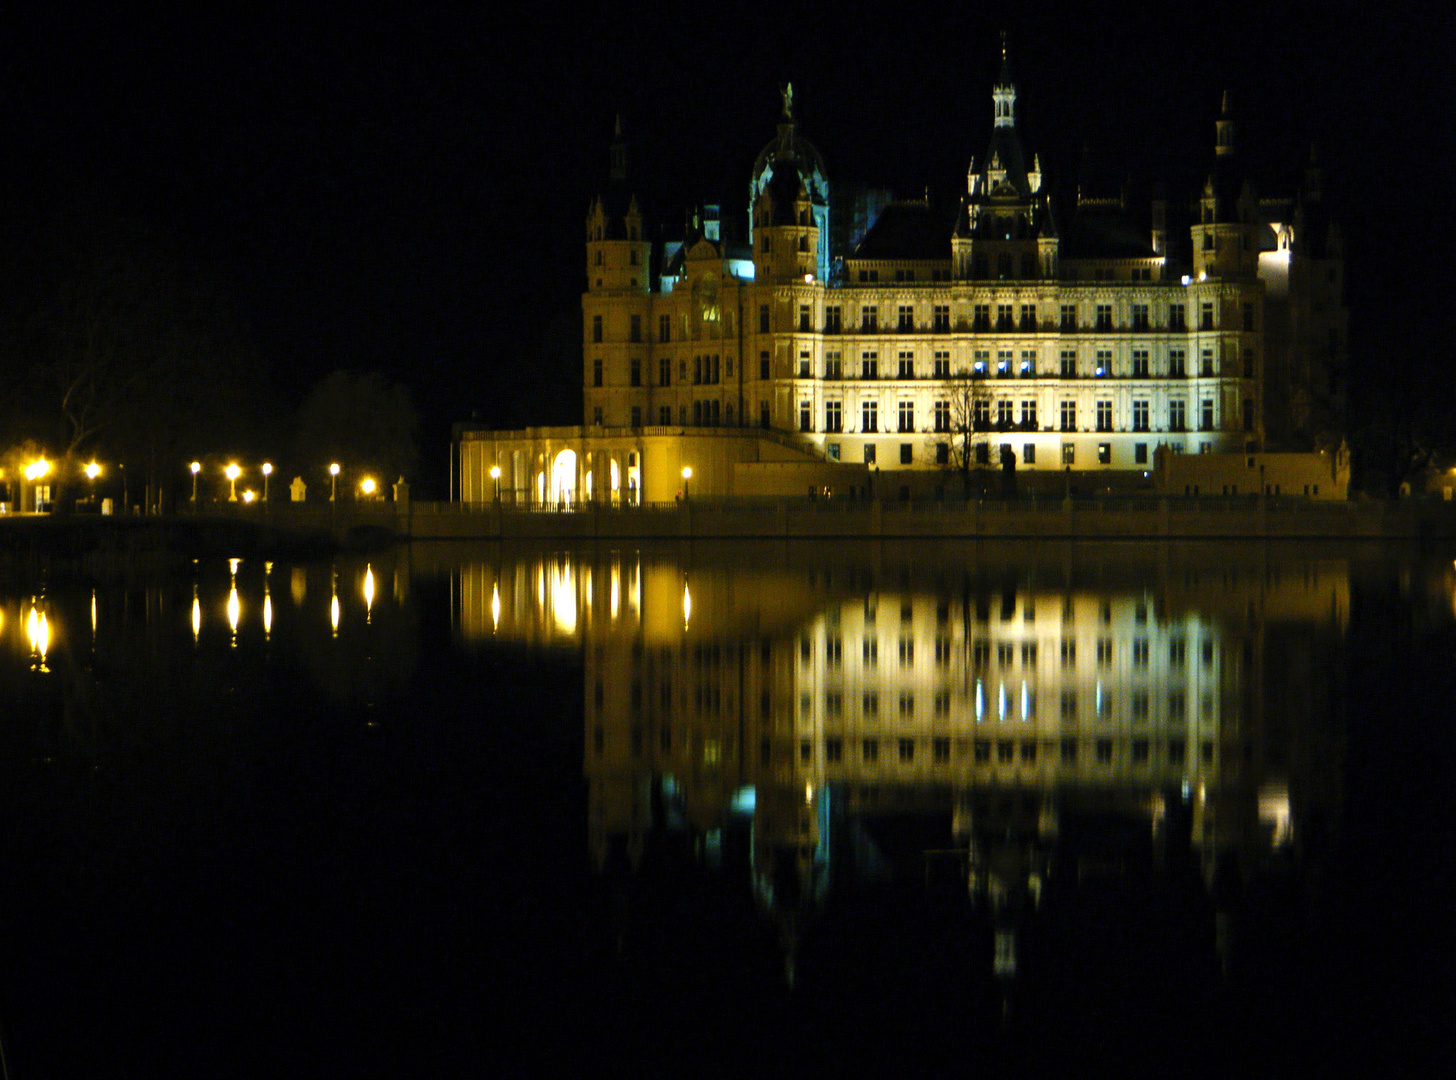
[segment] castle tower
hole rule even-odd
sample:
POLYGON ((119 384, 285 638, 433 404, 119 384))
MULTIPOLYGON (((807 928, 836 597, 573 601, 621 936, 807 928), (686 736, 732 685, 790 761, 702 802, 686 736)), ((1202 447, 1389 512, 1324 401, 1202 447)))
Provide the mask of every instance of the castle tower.
POLYGON ((1194 274, 1201 278, 1231 279, 1254 277, 1257 273, 1257 198, 1237 159, 1235 149, 1235 130, 1229 94, 1224 92, 1220 117, 1216 123, 1215 161, 1198 199, 1195 223, 1192 228, 1194 274))
POLYGON ((783 88, 783 110, 776 137, 767 144, 759 155, 751 175, 749 204, 750 238, 753 247, 756 277, 761 280, 827 280, 829 273, 829 187, 822 158, 816 148, 797 131, 792 84, 783 88))

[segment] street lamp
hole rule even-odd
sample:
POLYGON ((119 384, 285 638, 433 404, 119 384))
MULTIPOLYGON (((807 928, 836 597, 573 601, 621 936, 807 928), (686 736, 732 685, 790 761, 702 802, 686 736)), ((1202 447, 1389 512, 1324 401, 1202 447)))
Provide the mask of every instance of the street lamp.
POLYGON ((334 502, 336 495, 336 486, 337 478, 340 472, 340 465, 336 462, 329 465, 329 471, 331 478, 331 488, 330 503, 334 502))
POLYGON ((92 481, 96 480, 100 474, 101 468, 97 462, 93 461, 85 466, 84 471, 87 478, 92 481))
POLYGON ((494 483, 495 491, 494 498, 498 504, 500 494, 499 481, 501 470, 498 465, 493 465, 490 470, 490 475, 494 483))
POLYGON ((237 497, 235 484, 237 479, 241 473, 240 467, 235 463, 230 463, 225 470, 225 475, 230 483, 230 491, 229 502, 238 502, 237 497))
POLYGON ((195 508, 197 500, 197 478, 202 466, 199 461, 193 461, 190 465, 190 469, 192 476, 192 496, 191 500, 195 508))
POLYGON ((371 477, 365 477, 360 483, 360 492, 367 498, 373 497, 376 491, 376 481, 371 477))
POLYGON ((686 501, 689 495, 689 482, 693 474, 693 469, 689 466, 684 466, 681 471, 681 475, 683 480, 683 496, 686 501))
POLYGON ((269 478, 273 470, 271 463, 266 462, 261 465, 261 472, 264 479, 263 500, 266 504, 268 500, 269 478))

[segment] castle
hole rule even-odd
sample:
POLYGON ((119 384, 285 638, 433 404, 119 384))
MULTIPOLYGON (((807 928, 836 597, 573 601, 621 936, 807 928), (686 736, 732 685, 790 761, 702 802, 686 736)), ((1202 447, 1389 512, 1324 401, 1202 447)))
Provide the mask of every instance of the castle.
POLYGON ((836 196, 820 153, 800 130, 791 89, 785 88, 779 129, 754 162, 748 189, 746 242, 734 243, 717 205, 699 205, 679 241, 657 242, 632 183, 620 121, 610 149, 609 181, 587 213, 583 338, 584 426, 510 433, 460 430, 460 491, 463 501, 574 504, 582 500, 641 503, 698 495, 898 494, 905 499, 971 490, 971 479, 1014 473, 1031 486, 1070 474, 1108 487, 1147 485, 1156 468, 1168 492, 1343 495, 1348 470, 1339 443, 1346 333, 1340 236, 1327 216, 1313 162, 1298 192, 1264 197, 1242 169, 1226 94, 1204 182, 1190 199, 1150 198, 1145 205, 1082 190, 1065 207, 1051 196, 1039 155, 1024 146, 1017 122, 1017 92, 1003 42, 1001 73, 992 89, 992 129, 985 155, 971 160, 959 205, 836 196))

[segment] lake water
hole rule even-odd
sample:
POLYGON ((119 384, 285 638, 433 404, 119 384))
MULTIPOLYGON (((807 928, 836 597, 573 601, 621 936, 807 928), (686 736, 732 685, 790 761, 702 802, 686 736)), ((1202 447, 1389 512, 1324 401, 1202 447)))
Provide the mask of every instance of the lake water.
POLYGON ((1120 1058, 1152 1065, 1225 1064, 1286 1075, 1365 1052, 1394 1063, 1451 1025, 1448 790, 1456 666, 1452 552, 1271 544, 756 543, 552 548, 422 545, 321 564, 203 561, 168 577, 0 575, 0 854, 0 1031, 12 1076, 477 1075, 631 1067, 662 1072, 940 1066, 1020 1072, 1120 1058))

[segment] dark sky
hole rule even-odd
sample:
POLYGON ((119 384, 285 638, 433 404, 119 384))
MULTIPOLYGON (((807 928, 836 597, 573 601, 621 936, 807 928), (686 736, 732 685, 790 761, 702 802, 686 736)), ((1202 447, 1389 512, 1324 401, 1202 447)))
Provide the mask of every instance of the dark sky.
POLYGON ((829 19, 826 5, 678 5, 674 14, 626 4, 584 13, 549 4, 519 5, 511 15, 363 12, 332 21, 297 9, 217 8, 150 21, 51 8, 27 18, 11 9, 4 35, 1 181, 17 207, 84 201, 145 222, 230 280, 254 342, 272 365, 282 407, 292 407, 313 379, 336 367, 378 368, 408 384, 425 418, 426 467, 442 469, 449 422, 472 413, 503 423, 579 421, 576 367, 559 377, 582 284, 582 223, 591 193, 602 182, 613 114, 623 113, 644 187, 671 220, 692 196, 725 193, 739 214, 749 166, 776 124, 779 82, 793 78, 805 130, 825 154, 831 175, 896 187, 905 194, 957 185, 987 141, 999 29, 1010 31, 1024 129, 1053 181, 1077 171, 1085 147, 1102 169, 1181 182, 1207 162, 1220 91, 1234 91, 1242 144, 1269 171, 1295 174, 1313 140, 1326 164, 1327 188, 1345 225, 1356 345, 1415 387, 1428 377, 1449 400, 1448 350, 1427 319, 1449 303, 1447 179, 1453 174, 1452 101, 1444 28, 1402 8, 1329 2, 1307 22, 1275 4, 1239 20, 1193 5, 1151 5, 1144 14, 1099 5, 1083 17, 1044 5, 849 7, 829 19))

